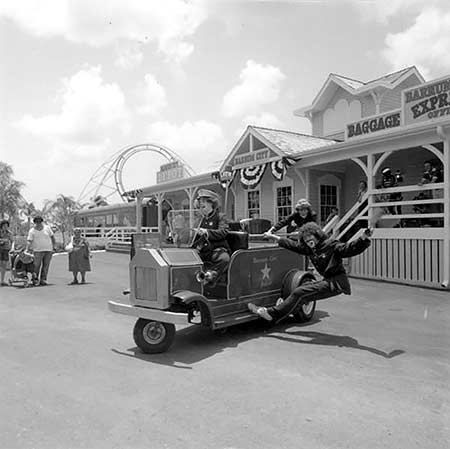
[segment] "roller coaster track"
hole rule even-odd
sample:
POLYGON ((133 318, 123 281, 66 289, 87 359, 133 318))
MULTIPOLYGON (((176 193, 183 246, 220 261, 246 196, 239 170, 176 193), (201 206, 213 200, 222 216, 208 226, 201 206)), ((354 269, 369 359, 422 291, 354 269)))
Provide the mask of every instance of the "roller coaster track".
POLYGON ((155 144, 148 143, 134 145, 122 148, 115 153, 107 160, 98 167, 85 185, 80 194, 77 201, 82 204, 88 203, 94 198, 100 195, 106 200, 112 196, 117 195, 121 198, 123 202, 127 202, 126 191, 131 189, 125 189, 123 182, 123 170, 128 160, 138 153, 145 152, 153 152, 162 156, 169 162, 179 162, 183 164, 189 175, 195 174, 194 170, 174 151, 166 147, 155 144))

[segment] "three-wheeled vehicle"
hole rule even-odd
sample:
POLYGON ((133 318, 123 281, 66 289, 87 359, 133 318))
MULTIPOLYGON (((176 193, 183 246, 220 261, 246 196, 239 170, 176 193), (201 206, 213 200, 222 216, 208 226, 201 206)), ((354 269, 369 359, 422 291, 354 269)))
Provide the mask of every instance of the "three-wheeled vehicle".
MULTIPOLYGON (((156 235, 134 234, 132 245, 132 255, 129 266, 130 284, 128 304, 109 300, 108 305, 111 311, 137 317, 133 333, 135 343, 145 353, 160 353, 166 351, 172 344, 175 334, 175 325, 199 324, 215 330, 257 319, 248 309, 248 302, 263 306, 274 305, 279 297, 286 298, 293 289, 304 283, 314 281, 314 274, 299 268, 306 266, 303 257, 295 253, 268 243, 249 246, 249 234, 244 232, 230 231, 227 238, 231 251, 231 258, 228 269, 226 282, 219 282, 212 286, 207 284, 203 263, 196 250, 188 245, 161 245, 155 239, 156 235)), ((311 320, 315 310, 315 300, 298 307, 293 314, 298 321, 303 322, 311 320)))

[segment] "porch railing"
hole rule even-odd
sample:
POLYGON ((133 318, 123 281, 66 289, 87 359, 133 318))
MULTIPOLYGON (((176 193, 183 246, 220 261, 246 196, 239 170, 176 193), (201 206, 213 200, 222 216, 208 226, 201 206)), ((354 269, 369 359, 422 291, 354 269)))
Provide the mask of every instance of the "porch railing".
POLYGON ((402 186, 383 189, 373 189, 365 193, 360 202, 356 202, 345 214, 342 218, 335 218, 324 226, 324 231, 335 238, 340 239, 346 235, 352 240, 351 229, 358 230, 357 223, 361 220, 367 220, 373 225, 378 222, 378 227, 388 228, 393 227, 407 227, 411 228, 430 227, 442 227, 444 215, 443 198, 439 197, 444 187, 443 182, 434 184, 402 186), (391 195, 397 193, 413 193, 417 193, 415 199, 388 200, 391 195), (426 210, 405 211, 405 207, 410 210, 411 206, 418 209, 422 208, 426 210), (423 198, 416 199, 421 193, 427 193, 423 198), (384 220, 385 226, 380 226, 384 220), (435 197, 430 199, 430 195, 435 197))
POLYGON ((354 204, 339 221, 330 222, 324 229, 336 238, 350 241, 358 237, 363 231, 362 226, 356 226, 359 220, 366 220, 375 227, 372 244, 367 251, 348 260, 348 269, 352 276, 373 279, 379 279, 421 286, 440 288, 445 284, 444 263, 444 245, 445 231, 443 227, 444 217, 443 183, 401 186, 383 189, 373 189, 367 192, 360 202, 354 204), (400 192, 404 198, 391 200, 393 194, 400 192))

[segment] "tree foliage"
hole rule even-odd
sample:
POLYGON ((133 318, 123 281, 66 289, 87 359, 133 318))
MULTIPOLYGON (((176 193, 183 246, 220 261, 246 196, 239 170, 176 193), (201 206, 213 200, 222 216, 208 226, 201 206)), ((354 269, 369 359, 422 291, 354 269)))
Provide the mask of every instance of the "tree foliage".
POLYGON ((55 200, 46 200, 44 204, 43 214, 47 222, 58 229, 62 235, 63 243, 66 243, 66 238, 73 228, 74 216, 77 211, 81 209, 81 205, 71 197, 59 193, 55 200))
POLYGON ((12 167, 8 164, 0 161, 0 215, 2 219, 8 218, 11 221, 18 221, 18 217, 23 201, 21 193, 24 183, 14 179, 14 173, 12 167))

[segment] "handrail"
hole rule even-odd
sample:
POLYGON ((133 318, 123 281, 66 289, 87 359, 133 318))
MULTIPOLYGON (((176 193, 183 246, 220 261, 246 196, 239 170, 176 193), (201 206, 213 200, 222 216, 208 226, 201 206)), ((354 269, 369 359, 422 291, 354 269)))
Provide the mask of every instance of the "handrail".
POLYGON ((381 188, 369 190, 368 193, 376 195, 387 193, 405 192, 409 192, 425 190, 425 191, 430 190, 437 190, 444 189, 444 183, 430 183, 428 184, 422 184, 392 187, 386 188, 381 188))
MULTIPOLYGON (((344 224, 353 216, 369 197, 369 192, 365 192, 362 197, 360 201, 356 201, 352 207, 346 212, 342 218, 339 218, 337 222, 334 222, 334 225, 329 227, 326 226, 323 228, 324 232, 329 233, 331 230, 331 234, 334 236, 339 233, 340 227, 344 224)), ((356 219, 352 223, 356 222, 367 208, 367 205, 362 212, 357 214, 356 219)), ((334 221, 332 219, 330 223, 334 221)))
POLYGON ((356 201, 354 204, 347 212, 342 218, 342 219, 339 221, 344 222, 349 219, 358 208, 367 200, 369 196, 369 192, 367 190, 362 197, 361 200, 362 201, 356 201))
POLYGON ((400 205, 401 206, 419 205, 436 204, 443 203, 443 198, 439 199, 428 199, 412 200, 398 201, 380 202, 376 202, 372 204, 372 208, 376 208, 394 206, 400 205))
POLYGON ((353 219, 344 229, 344 230, 339 232, 339 231, 334 233, 333 236, 338 238, 339 239, 355 225, 365 214, 368 210, 369 208, 368 203, 353 219))
POLYGON ((330 230, 334 230, 335 229, 335 225, 340 221, 339 217, 336 215, 323 227, 323 231, 327 234, 330 230))
MULTIPOLYGON (((129 238, 129 235, 136 233, 137 228, 132 226, 120 226, 111 228, 103 227, 99 228, 93 227, 79 227, 82 233, 83 237, 92 238, 101 238, 109 240, 113 240, 124 241, 124 239, 129 238)), ((158 231, 158 227, 142 227, 140 232, 148 233, 158 231)))

